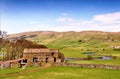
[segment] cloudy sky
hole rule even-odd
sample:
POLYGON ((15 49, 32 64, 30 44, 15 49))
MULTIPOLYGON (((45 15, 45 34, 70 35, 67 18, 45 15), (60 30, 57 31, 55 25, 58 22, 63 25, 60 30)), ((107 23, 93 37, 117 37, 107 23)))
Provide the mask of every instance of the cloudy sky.
POLYGON ((75 31, 94 30, 104 31, 115 32, 120 32, 120 0, 0 0, 0 14, 1 18, 0 23, 1 28, 0 29, 7 31, 9 34, 14 33, 16 33, 28 31, 75 31))

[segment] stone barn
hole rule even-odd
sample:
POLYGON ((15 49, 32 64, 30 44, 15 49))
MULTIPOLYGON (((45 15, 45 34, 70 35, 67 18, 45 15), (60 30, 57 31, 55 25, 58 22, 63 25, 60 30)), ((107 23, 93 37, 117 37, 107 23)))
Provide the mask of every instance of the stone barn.
POLYGON ((26 66, 30 66, 35 65, 41 66, 41 64, 46 63, 60 62, 61 62, 61 59, 59 55, 60 55, 59 51, 56 49, 42 48, 28 48, 24 49, 23 53, 23 57, 26 61, 25 60, 26 66))

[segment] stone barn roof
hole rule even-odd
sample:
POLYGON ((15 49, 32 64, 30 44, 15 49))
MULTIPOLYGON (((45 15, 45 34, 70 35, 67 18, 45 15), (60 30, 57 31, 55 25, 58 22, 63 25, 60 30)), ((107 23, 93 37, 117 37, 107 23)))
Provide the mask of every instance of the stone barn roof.
POLYGON ((43 48, 29 48, 31 49, 27 48, 25 49, 24 49, 23 53, 34 53, 47 52, 58 52, 58 50, 57 49, 53 49, 43 48))

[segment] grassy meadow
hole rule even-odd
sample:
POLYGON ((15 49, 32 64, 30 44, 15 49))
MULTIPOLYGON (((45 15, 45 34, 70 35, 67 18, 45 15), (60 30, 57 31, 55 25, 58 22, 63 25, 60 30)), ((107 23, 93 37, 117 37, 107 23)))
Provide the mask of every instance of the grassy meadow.
POLYGON ((35 68, 30 68, 23 70, 18 68, 16 69, 9 69, 1 70, 0 73, 3 73, 1 74, 0 75, 0 79, 120 79, 120 72, 119 70, 115 70, 101 69, 84 68, 75 67, 48 67, 50 68, 40 69, 38 71, 38 69, 34 71, 28 71, 33 69, 35 68))
MULTIPOLYGON (((24 70, 20 68, 6 69, 0 70, 0 79, 120 79, 120 70, 101 69, 86 68, 74 67, 62 67, 61 66, 57 67, 42 68, 36 67, 28 67, 25 69, 24 70)), ((90 64, 105 64, 116 65, 120 65, 120 53, 118 51, 114 51, 111 49, 109 49, 109 48, 104 51, 100 50, 103 48, 90 48, 92 49, 88 48, 94 52, 95 52, 95 56, 98 55, 110 55, 117 56, 117 58, 116 59, 104 60, 69 60, 66 62, 71 63, 76 63, 87 64, 85 63, 90 64), (97 50, 99 49, 99 50, 97 53, 96 50, 97 50)), ((82 50, 80 49, 83 49, 79 46, 63 46, 47 45, 48 47, 53 48, 58 48, 60 52, 62 52, 65 56, 66 57, 83 58, 88 56, 84 54, 81 53, 86 52, 87 48, 85 48, 82 50)))
MULTIPOLYGON (((105 55, 110 56, 116 56, 116 59, 102 60, 69 60, 66 62, 71 63, 75 63, 86 64, 84 63, 91 64, 103 64, 116 65, 120 65, 120 52, 118 51, 114 51, 113 49, 109 48, 105 48, 104 52, 102 49, 104 48, 100 47, 96 48, 92 47, 89 47, 85 46, 87 47, 82 47, 78 45, 79 46, 65 46, 67 47, 63 46, 64 47, 60 46, 62 47, 55 46, 51 46, 52 48, 56 48, 55 47, 61 50, 58 50, 64 54, 66 58, 87 58, 88 55, 84 54, 81 53, 88 52, 93 52, 95 53, 91 56, 93 57, 97 57, 105 55), (89 51, 86 50, 89 49, 89 51)), ((48 47, 50 46, 49 44, 48 47)))

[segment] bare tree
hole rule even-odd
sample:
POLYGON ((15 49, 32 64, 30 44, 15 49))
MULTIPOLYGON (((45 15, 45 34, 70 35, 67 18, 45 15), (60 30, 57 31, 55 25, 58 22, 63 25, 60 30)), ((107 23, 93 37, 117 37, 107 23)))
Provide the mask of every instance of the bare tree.
POLYGON ((0 30, 0 39, 4 39, 2 38, 4 37, 8 34, 6 33, 8 32, 0 30))
POLYGON ((0 54, 2 54, 2 55, 4 59, 3 47, 4 49, 5 42, 3 38, 5 38, 3 37, 7 35, 7 32, 6 31, 2 31, 0 27, 0 54), (3 53, 1 53, 1 52, 2 52, 3 53))

